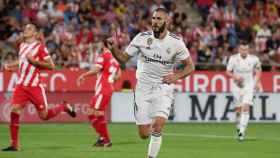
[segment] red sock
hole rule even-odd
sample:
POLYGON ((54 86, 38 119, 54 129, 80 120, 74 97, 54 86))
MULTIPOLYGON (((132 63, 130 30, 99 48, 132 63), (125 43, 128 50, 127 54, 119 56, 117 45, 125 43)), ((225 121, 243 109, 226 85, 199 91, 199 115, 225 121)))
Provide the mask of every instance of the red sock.
POLYGON ((20 115, 18 113, 12 112, 11 111, 10 120, 10 130, 11 142, 11 146, 16 147, 14 148, 18 148, 19 146, 18 138, 19 126, 20 115))
POLYGON ((107 122, 105 118, 105 116, 99 116, 98 119, 98 129, 100 130, 100 134, 102 138, 103 137, 105 141, 110 141, 110 138, 109 133, 107 127, 107 122))
POLYGON ((98 120, 96 116, 94 115, 89 115, 88 117, 91 125, 93 129, 94 128, 96 132, 96 133, 100 135, 101 137, 100 132, 100 131, 98 127, 98 120))
POLYGON ((48 109, 47 120, 52 118, 56 116, 62 112, 65 111, 65 105, 63 104, 59 104, 55 106, 55 107, 48 109))

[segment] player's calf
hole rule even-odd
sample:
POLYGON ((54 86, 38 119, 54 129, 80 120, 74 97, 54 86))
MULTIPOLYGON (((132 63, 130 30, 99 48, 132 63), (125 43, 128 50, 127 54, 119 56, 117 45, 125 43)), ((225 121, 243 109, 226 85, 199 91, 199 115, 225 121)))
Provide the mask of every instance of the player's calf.
POLYGON ((42 120, 48 120, 55 117, 61 113, 61 112, 65 112, 72 117, 76 117, 76 114, 75 109, 73 105, 71 105, 65 101, 64 100, 62 104, 60 104, 56 105, 56 106, 49 109, 43 108, 38 110, 39 116, 42 120))
POLYGON ((151 126, 149 125, 138 125, 138 132, 141 139, 148 139, 150 135, 151 131, 151 126))

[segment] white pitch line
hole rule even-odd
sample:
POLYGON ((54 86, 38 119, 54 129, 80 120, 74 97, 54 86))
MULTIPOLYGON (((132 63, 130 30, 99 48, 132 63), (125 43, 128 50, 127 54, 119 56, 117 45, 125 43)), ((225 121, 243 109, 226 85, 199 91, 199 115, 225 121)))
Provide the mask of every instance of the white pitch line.
MULTIPOLYGON (((231 136, 219 135, 203 134, 195 134, 179 133, 166 133, 163 135, 169 136, 186 137, 194 137, 205 138, 209 138, 218 139, 216 138, 225 139, 236 139, 235 136, 231 136)), ((246 138, 251 139, 266 140, 273 141, 280 141, 280 138, 276 137, 245 137, 246 140, 246 138)))
MULTIPOLYGON (((234 136, 219 135, 203 134, 197 134, 179 133, 164 133, 164 136, 168 136, 183 137, 195 137, 202 138, 219 139, 236 139, 236 137, 234 136)), ((21 134, 26 135, 61 135, 78 135, 80 136, 89 135, 92 133, 80 132, 71 133, 59 132, 49 132, 45 133, 41 132, 24 132, 21 134)), ((245 137, 245 139, 246 141, 246 138, 249 139, 265 140, 270 141, 280 141, 280 138, 276 137, 245 137)), ((7 133, 2 133, 1 131, 0 135, 7 135, 7 133)))

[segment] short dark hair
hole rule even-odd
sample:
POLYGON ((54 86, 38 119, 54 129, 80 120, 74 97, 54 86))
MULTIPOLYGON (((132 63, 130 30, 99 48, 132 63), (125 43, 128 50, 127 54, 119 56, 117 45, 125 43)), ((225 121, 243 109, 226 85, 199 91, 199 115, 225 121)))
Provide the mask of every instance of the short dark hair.
POLYGON ((245 39, 240 39, 239 44, 242 45, 249 45, 249 41, 245 39))
POLYGON ((28 23, 24 26, 30 25, 34 26, 34 28, 36 32, 39 31, 39 26, 35 23, 29 22, 31 23, 28 23))
POLYGON ((154 12, 163 12, 168 15, 169 15, 169 11, 167 9, 159 7, 160 8, 155 9, 154 12))
POLYGON ((110 44, 108 40, 108 39, 111 37, 106 35, 104 36, 103 36, 101 41, 104 45, 104 46, 108 48, 109 44, 110 44))

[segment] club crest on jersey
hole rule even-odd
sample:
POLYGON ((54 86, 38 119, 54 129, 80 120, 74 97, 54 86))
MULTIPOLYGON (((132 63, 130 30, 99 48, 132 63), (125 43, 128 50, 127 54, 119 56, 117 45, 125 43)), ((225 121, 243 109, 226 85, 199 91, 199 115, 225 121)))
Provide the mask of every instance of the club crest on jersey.
POLYGON ((153 43, 153 39, 152 38, 148 38, 147 41, 147 43, 148 47, 146 48, 150 49, 151 44, 153 43))
POLYGON ((166 50, 167 54, 170 54, 171 52, 171 48, 169 48, 166 50))

